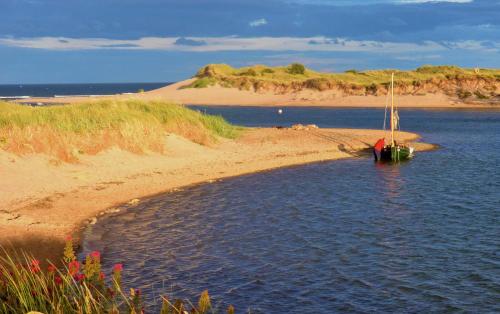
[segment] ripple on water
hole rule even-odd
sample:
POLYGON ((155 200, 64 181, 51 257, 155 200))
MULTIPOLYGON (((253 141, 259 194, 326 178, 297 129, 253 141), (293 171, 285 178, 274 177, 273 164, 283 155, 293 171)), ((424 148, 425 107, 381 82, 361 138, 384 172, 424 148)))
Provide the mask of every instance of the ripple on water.
POLYGON ((104 267, 111 268, 114 262, 123 262, 126 270, 125 284, 144 289, 153 311, 155 297, 164 293, 170 297, 195 298, 203 289, 208 289, 216 304, 224 308, 229 302, 241 311, 251 308, 253 313, 400 312, 500 312, 500 214, 498 153, 488 152, 490 157, 477 156, 479 150, 499 148, 488 144, 486 140, 500 134, 500 113, 479 114, 467 112, 407 112, 419 122, 407 127, 424 132, 427 141, 442 143, 443 148, 435 152, 418 154, 415 160, 397 166, 375 165, 368 159, 343 160, 289 168, 234 178, 208 185, 202 185, 141 201, 138 205, 103 219, 86 232, 84 250, 102 249, 104 267), (487 128, 481 125, 482 118, 488 120, 487 128), (476 121, 472 124, 460 125, 464 121, 476 121), (472 148, 464 151, 465 142, 472 148))

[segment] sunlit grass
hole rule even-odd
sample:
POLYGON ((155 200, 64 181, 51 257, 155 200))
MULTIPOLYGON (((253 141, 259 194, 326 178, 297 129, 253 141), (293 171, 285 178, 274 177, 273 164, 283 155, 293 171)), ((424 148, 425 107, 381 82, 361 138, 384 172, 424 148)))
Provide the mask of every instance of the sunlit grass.
POLYGON ((165 134, 170 133, 177 134, 199 144, 207 145, 216 142, 218 138, 236 138, 239 128, 227 123, 222 117, 204 114, 180 105, 159 101, 123 100, 104 100, 100 101, 74 104, 61 106, 33 107, 4 102, 0 102, 0 148, 18 154, 41 153, 55 156, 63 160, 72 161, 76 160, 78 154, 94 154, 114 146, 137 153, 143 153, 148 151, 163 152, 164 146, 165 134))
POLYGON ((225 64, 211 64, 201 68, 195 76, 199 79, 193 83, 190 87, 205 87, 214 84, 214 79, 223 85, 228 83, 235 82, 244 77, 250 79, 281 84, 289 84, 293 82, 302 82, 313 79, 325 79, 333 83, 348 84, 352 84, 366 87, 372 84, 381 85, 390 83, 391 74, 395 72, 398 84, 416 84, 431 80, 444 80, 466 78, 500 79, 500 69, 476 69, 462 68, 454 66, 423 66, 414 70, 404 71, 394 69, 358 71, 354 69, 341 73, 328 73, 318 72, 307 68, 303 74, 298 74, 291 70, 291 66, 274 67, 270 67, 262 65, 257 65, 249 67, 235 68, 225 64))

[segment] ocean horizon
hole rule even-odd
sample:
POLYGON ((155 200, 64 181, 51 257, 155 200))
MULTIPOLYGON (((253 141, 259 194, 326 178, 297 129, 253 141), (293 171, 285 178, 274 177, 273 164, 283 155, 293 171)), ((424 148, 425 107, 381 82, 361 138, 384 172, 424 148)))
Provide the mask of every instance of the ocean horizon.
POLYGON ((32 97, 48 97, 71 96, 91 96, 110 95, 128 93, 135 93, 142 90, 144 91, 148 91, 163 87, 172 84, 172 82, 132 82, 130 83, 61 83, 39 84, 0 84, 0 100, 31 98, 32 97))

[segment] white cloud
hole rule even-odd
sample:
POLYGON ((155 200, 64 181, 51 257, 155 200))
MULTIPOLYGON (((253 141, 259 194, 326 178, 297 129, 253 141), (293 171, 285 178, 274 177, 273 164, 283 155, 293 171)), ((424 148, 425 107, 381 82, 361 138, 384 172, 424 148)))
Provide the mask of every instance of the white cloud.
POLYGON ((322 5, 343 6, 364 5, 387 4, 407 4, 430 3, 438 3, 442 2, 453 3, 470 3, 475 1, 473 0, 361 0, 357 1, 349 0, 286 0, 287 2, 292 3, 304 4, 315 5, 322 5))
POLYGON ((254 20, 250 22, 249 21, 249 26, 252 27, 257 27, 262 26, 268 24, 267 20, 265 18, 261 18, 261 19, 254 20))
POLYGON ((435 54, 429 55, 418 55, 410 54, 412 55, 400 56, 396 56, 395 58, 396 60, 407 61, 418 61, 433 60, 442 59, 442 56, 440 55, 435 54))
POLYGON ((406 4, 415 3, 444 3, 442 2, 451 3, 470 3, 474 1, 475 0, 399 0, 398 3, 408 3, 406 4))
POLYGON ((205 52, 228 51, 325 51, 393 53, 408 52, 432 52, 453 49, 461 49, 492 52, 500 50, 500 42, 471 41, 443 42, 426 41, 421 43, 385 42, 362 40, 353 40, 342 38, 330 38, 322 36, 310 37, 253 37, 245 38, 233 36, 227 37, 195 37, 183 38, 183 41, 204 43, 200 45, 179 45, 179 37, 145 37, 137 39, 123 40, 99 38, 77 38, 55 37, 20 38, 0 38, 0 45, 26 48, 52 50, 95 50, 99 49, 116 50, 153 50, 176 51, 205 52))

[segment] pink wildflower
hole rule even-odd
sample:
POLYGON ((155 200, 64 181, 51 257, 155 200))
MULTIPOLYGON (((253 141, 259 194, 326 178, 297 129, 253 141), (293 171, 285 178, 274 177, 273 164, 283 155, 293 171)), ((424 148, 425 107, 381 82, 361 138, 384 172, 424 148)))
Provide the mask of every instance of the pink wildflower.
POLYGON ((121 264, 115 264, 113 268, 113 271, 116 272, 121 272, 123 269, 123 265, 121 264))
POLYGON ((40 271, 41 269, 40 270, 40 265, 38 264, 40 264, 39 260, 34 259, 34 260, 31 261, 31 263, 30 268, 32 272, 36 273, 40 271))
POLYGON ((56 276, 54 279, 54 281, 56 284, 57 285, 61 285, 62 283, 62 278, 60 276, 56 276))
POLYGON ((77 274, 80 269, 80 264, 77 260, 73 260, 68 264, 68 268, 71 275, 73 276, 77 274))
POLYGON ((47 268, 47 271, 50 273, 54 273, 57 269, 53 264, 49 264, 47 268))
POLYGON ((101 260, 100 259, 100 252, 98 251, 94 251, 90 253, 91 258, 97 261, 101 260))
POLYGON ((80 282, 81 282, 85 279, 85 275, 80 273, 75 275, 73 276, 75 277, 73 277, 75 281, 80 282))
POLYGON ((102 272, 100 272, 99 275, 99 280, 104 280, 105 278, 105 274, 102 272))

